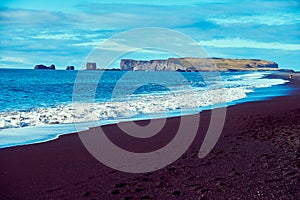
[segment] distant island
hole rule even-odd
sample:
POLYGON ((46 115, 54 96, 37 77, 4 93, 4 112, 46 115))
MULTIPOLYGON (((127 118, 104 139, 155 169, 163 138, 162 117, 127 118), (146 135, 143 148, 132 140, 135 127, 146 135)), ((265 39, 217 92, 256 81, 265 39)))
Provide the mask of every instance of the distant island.
MULTIPOLYGON (((37 70, 55 70, 56 69, 54 64, 53 64, 48 67, 42 64, 38 64, 40 65, 35 65, 34 69, 37 70)), ((75 70, 75 67, 73 66, 68 66, 67 65, 66 70, 75 70)))
POLYGON ((133 71, 180 71, 185 72, 208 71, 243 71, 248 70, 246 71, 253 70, 279 70, 277 63, 269 61, 256 59, 238 59, 216 58, 170 58, 163 60, 148 60, 150 61, 127 59, 122 59, 120 65, 120 70, 133 71))
POLYGON ((35 65, 34 69, 38 69, 49 70, 55 70, 55 65, 53 64, 48 67, 44 65, 40 64, 39 65, 35 65))
POLYGON ((67 66, 66 70, 75 70, 75 67, 73 66, 67 66))

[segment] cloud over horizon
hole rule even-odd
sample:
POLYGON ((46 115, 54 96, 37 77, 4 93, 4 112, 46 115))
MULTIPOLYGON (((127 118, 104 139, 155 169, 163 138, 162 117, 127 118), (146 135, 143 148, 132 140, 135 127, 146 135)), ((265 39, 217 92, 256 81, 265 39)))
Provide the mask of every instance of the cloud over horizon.
MULTIPOLYGON (((281 51, 283 56, 290 51, 300 54, 300 37, 299 33, 300 21, 300 5, 298 1, 278 1, 274 0, 264 1, 255 0, 253 1, 245 0, 238 3, 232 0, 222 1, 217 0, 200 2, 195 0, 183 1, 174 1, 153 2, 128 0, 124 1, 107 1, 83 3, 78 0, 68 0, 61 4, 56 0, 43 4, 37 1, 14 0, 16 1, 4 1, 0 11, 0 35, 2 56, 0 60, 0 67, 7 67, 12 68, 16 67, 14 60, 23 61, 24 68, 30 68, 37 63, 46 62, 57 63, 62 69, 67 65, 72 64, 78 66, 84 59, 100 42, 109 38, 115 34, 135 28, 150 27, 161 27, 179 31, 199 42, 204 48, 208 48, 211 56, 218 55, 226 55, 230 57, 248 57, 243 48, 271 51, 281 51)), ((280 57, 281 62, 286 66, 298 66, 299 58, 288 58, 280 57)), ((268 54, 253 55, 257 58, 266 59, 275 59, 268 54)), ((153 36, 157 37, 168 37, 166 36, 153 36)))

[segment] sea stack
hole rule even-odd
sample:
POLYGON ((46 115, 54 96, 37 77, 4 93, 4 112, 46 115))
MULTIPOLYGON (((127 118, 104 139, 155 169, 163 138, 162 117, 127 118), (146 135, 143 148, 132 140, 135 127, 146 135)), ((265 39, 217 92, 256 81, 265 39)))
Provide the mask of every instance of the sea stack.
POLYGON ((55 65, 53 64, 48 67, 44 65, 40 64, 39 65, 35 65, 34 69, 38 69, 49 70, 55 70, 55 65))
POLYGON ((86 65, 86 70, 96 70, 97 68, 96 63, 90 62, 89 61, 86 65))
POLYGON ((66 70, 75 70, 75 67, 73 66, 67 66, 66 70))

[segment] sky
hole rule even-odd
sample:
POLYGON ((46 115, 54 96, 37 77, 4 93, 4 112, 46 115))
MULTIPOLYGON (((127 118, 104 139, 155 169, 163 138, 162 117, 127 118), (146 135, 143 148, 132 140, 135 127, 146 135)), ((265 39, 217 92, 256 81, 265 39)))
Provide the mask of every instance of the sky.
MULTIPOLYGON (((277 62, 280 68, 300 70, 300 0, 241 0, 237 1, 231 0, 182 0, 178 1, 168 0, 161 1, 129 0, 91 0, 87 1, 79 0, 53 0, 49 1, 31 0, 2 0, 0 7, 0 68, 26 68, 31 69, 37 64, 56 65, 57 69, 64 69, 69 65, 80 66, 91 51, 104 41, 119 33, 137 28, 152 27, 166 28, 186 35, 196 41, 207 53, 208 57, 245 58, 263 59, 277 62)), ((166 58, 168 54, 147 54, 146 50, 137 58, 150 59, 166 58)), ((157 37, 163 38, 168 36, 163 35, 157 37)), ((114 46, 111 51, 119 47, 114 46)))

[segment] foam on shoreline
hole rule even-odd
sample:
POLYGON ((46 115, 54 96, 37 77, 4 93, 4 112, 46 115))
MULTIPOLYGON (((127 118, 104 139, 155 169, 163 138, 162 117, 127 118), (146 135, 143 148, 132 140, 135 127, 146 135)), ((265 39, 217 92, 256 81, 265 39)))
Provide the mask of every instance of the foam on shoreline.
MULTIPOLYGON (((113 100, 109 102, 83 103, 79 103, 64 105, 48 108, 38 108, 27 111, 0 112, 0 148, 19 145, 36 143, 56 139, 59 135, 86 130, 90 127, 97 125, 111 124, 122 121, 126 121, 166 117, 179 116, 195 113, 204 110, 250 101, 251 94, 255 96, 257 89, 264 88, 268 89, 270 87, 286 83, 287 81, 280 79, 268 79, 262 78, 265 73, 255 73, 234 76, 232 77, 237 80, 230 82, 226 82, 223 88, 217 88, 209 90, 205 90, 205 88, 191 88, 188 90, 181 90, 173 92, 158 94, 147 94, 139 95, 121 100, 113 100), (80 123, 80 130, 77 130, 74 123, 80 123)), ((268 98, 267 93, 258 94, 258 98, 254 97, 254 100, 259 99, 268 98)), ((279 96, 272 93, 271 96, 279 96)))
POLYGON ((245 98, 247 92, 253 92, 249 89, 243 88, 225 88, 223 89, 219 89, 208 91, 201 91, 197 90, 185 91, 163 95, 145 95, 126 101, 116 101, 100 103, 78 103, 67 105, 62 105, 52 108, 42 108, 34 109, 28 112, 23 111, 5 112, 1 112, 0 128, 16 128, 28 126, 42 126, 52 124, 62 124, 102 120, 124 118, 129 118, 138 115, 142 115, 154 113, 162 113, 174 110, 189 109, 196 109, 200 107, 210 106, 216 104, 229 102, 240 99, 245 98))

